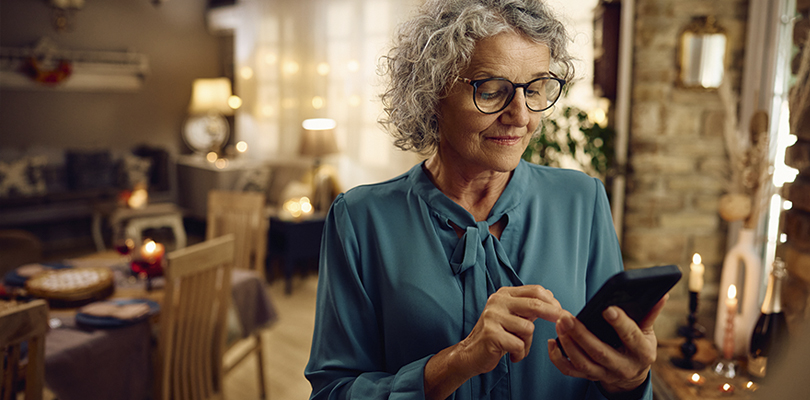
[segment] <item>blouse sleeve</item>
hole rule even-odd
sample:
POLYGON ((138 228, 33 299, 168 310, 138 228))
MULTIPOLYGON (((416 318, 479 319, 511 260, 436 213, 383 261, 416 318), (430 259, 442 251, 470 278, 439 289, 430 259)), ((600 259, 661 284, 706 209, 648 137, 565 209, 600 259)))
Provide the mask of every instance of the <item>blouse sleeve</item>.
POLYGON ((310 357, 305 373, 312 386, 311 399, 424 399, 424 368, 430 356, 405 365, 397 371, 385 372, 382 337, 372 298, 363 281, 363 266, 354 225, 342 194, 335 200, 326 220, 321 244, 320 265, 315 325, 310 357))
MULTIPOLYGON (((606 280, 616 273, 623 271, 623 263, 619 244, 612 218, 610 206, 603 183, 594 177, 596 188, 596 194, 593 219, 593 228, 591 232, 589 266, 587 296, 590 299, 606 280)), ((648 373, 648 379, 638 388, 631 392, 610 395, 606 392, 595 382, 591 382, 586 398, 593 399, 623 400, 652 399, 652 391, 651 378, 648 373)))

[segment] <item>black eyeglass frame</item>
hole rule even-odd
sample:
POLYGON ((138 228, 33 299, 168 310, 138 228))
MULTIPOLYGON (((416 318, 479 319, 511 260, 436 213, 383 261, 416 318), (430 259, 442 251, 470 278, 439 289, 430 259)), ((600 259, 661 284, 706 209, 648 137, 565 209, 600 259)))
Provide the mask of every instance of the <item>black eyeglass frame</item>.
POLYGON ((494 114, 500 112, 510 105, 518 88, 523 88, 525 96, 526 89, 535 82, 542 80, 553 80, 559 82, 559 91, 554 101, 547 105, 547 107, 538 110, 532 109, 528 104, 527 100, 525 104, 528 109, 533 112, 541 112, 550 109, 559 99, 562 95, 563 88, 566 82, 564 79, 553 76, 544 76, 530 81, 526 83, 515 83, 505 78, 496 77, 474 80, 458 76, 456 80, 469 84, 473 87, 473 100, 476 107, 479 111, 485 114, 494 114), (495 111, 487 112, 483 111, 477 103, 476 96, 479 85, 492 80, 498 80, 510 83, 513 87, 511 94, 502 107, 495 111))

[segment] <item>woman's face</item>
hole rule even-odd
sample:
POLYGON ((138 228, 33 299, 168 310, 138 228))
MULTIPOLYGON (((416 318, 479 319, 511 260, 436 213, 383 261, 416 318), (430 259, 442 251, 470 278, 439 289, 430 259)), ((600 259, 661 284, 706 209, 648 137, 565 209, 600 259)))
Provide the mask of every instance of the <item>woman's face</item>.
MULTIPOLYGON (((524 90, 518 88, 510 104, 500 112, 493 114, 484 114, 477 109, 473 100, 473 85, 458 81, 439 103, 439 123, 440 143, 438 149, 440 162, 473 174, 490 171, 497 172, 510 172, 516 167, 542 117, 542 113, 531 111, 526 107, 524 90)), ((505 78, 514 83, 525 83, 542 76, 549 74, 550 54, 547 46, 533 42, 517 33, 505 32, 478 42, 472 55, 469 67, 461 72, 461 77, 475 80, 496 77, 505 78)))

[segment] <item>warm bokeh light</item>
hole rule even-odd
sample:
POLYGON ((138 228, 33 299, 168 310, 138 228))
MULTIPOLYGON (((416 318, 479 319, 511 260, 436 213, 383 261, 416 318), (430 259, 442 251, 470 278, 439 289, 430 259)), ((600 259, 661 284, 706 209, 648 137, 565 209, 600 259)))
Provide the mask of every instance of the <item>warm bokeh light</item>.
POLYGON ((273 65, 276 64, 277 60, 277 56, 275 54, 271 53, 264 56, 264 62, 269 65, 273 65))
POLYGON ((361 100, 360 96, 356 95, 351 95, 348 100, 348 104, 352 107, 356 107, 360 105, 361 100))
POLYGON ((590 121, 601 126, 606 126, 607 120, 607 116, 605 111, 601 108, 595 108, 588 112, 588 116, 590 121))
POLYGON ((323 108, 325 104, 325 100, 321 97, 319 96, 315 96, 314 98, 313 96, 311 103, 314 109, 319 109, 323 108))
POLYGON ((288 212, 292 217, 297 219, 310 214, 313 212, 313 207, 309 198, 305 196, 298 198, 292 198, 286 201, 283 205, 284 210, 288 212))
POLYGON ((358 61, 354 60, 350 60, 347 64, 347 67, 348 71, 353 72, 357 72, 359 69, 360 65, 358 61))
POLYGON ((230 95, 227 101, 228 102, 228 106, 235 110, 241 107, 242 103, 242 99, 236 95, 232 95, 231 97, 230 95))
POLYGON ((288 61, 283 64, 282 70, 285 74, 290 75, 295 74, 299 71, 300 67, 298 63, 294 61, 288 61))
POLYGON ((127 200, 127 204, 130 208, 137 209, 142 208, 146 206, 148 201, 148 193, 146 189, 141 187, 134 189, 127 200))
POLYGON ((235 147, 238 152, 242 153, 246 152, 248 148, 248 144, 244 141, 240 141, 236 143, 235 147))
POLYGON ((728 289, 727 296, 729 299, 733 299, 736 298, 737 294, 737 290, 735 285, 731 284, 728 289))
POLYGON ((253 69, 247 66, 240 68, 240 76, 244 79, 251 79, 253 76, 253 69))
POLYGON ((206 154, 206 160, 209 162, 214 163, 218 158, 218 157, 217 153, 212 151, 206 154))
POLYGON ((273 107, 268 105, 261 108, 261 114, 266 117, 270 117, 274 115, 275 115, 274 109, 273 107))
POLYGON ((330 71, 330 67, 328 63, 324 62, 320 62, 316 67, 316 70, 319 75, 324 76, 328 75, 330 71))
POLYGON ((230 162, 226 159, 224 158, 220 158, 215 161, 215 166, 219 169, 223 169, 227 167, 229 163, 230 162))
POLYGON ((693 264, 699 264, 703 261, 702 260, 701 256, 697 253, 696 252, 693 256, 692 261, 693 264))

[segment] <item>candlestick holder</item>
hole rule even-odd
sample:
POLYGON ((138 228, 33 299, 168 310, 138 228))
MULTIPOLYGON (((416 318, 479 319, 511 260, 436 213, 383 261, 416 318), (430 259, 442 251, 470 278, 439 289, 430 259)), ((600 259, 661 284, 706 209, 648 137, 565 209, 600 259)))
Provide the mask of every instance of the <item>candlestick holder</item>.
POLYGON ((688 324, 682 332, 679 329, 679 334, 685 337, 686 341, 681 346, 681 350, 684 356, 683 358, 673 358, 670 362, 678 368, 693 370, 699 370, 705 368, 705 364, 692 359, 697 352, 697 347, 694 340, 704 336, 695 328, 697 319, 696 315, 699 293, 690 291, 690 297, 689 306, 690 312, 688 316, 688 324))

